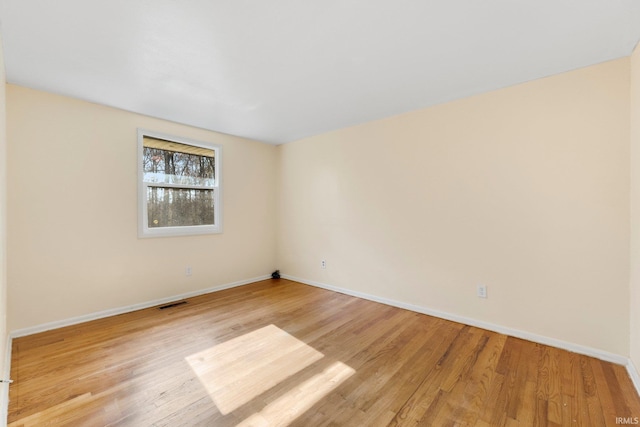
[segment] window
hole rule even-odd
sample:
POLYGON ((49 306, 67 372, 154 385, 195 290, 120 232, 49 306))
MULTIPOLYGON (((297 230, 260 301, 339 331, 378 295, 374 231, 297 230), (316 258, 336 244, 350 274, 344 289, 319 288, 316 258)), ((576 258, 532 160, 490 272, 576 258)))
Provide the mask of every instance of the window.
POLYGON ((138 130, 139 208, 139 237, 168 236, 221 233, 221 206, 220 167, 221 147, 217 145, 169 136, 144 130, 138 130))

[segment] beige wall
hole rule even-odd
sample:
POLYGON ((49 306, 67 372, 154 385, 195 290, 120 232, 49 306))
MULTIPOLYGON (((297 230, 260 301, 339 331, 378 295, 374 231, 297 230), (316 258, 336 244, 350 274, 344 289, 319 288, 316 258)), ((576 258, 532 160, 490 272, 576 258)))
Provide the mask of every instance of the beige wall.
POLYGON ((637 46, 631 58, 631 135, 631 212, 631 237, 630 276, 630 355, 636 369, 640 369, 640 48, 637 46))
POLYGON ((377 121, 279 146, 278 265, 285 274, 441 311, 624 355, 629 355, 629 58, 625 58, 403 115, 377 121), (478 283, 488 284, 489 298, 483 301, 474 295, 478 283), (320 259, 327 259, 327 270, 320 269, 320 259))
POLYGON ((172 123, 94 104, 7 84, 8 127, 8 241, 9 325, 11 331, 108 309, 121 307, 269 274, 275 267, 275 205, 273 194, 277 150, 274 146, 172 123), (137 184, 136 127, 223 145, 224 233, 219 235, 137 239, 137 184), (186 265, 193 267, 193 276, 185 277, 186 265))
POLYGON ((7 321, 7 283, 6 240, 7 227, 6 226, 6 195, 7 191, 6 156, 7 151, 6 140, 6 94, 4 58, 2 48, 2 41, 0 38, 0 339, 0 375, 4 376, 6 364, 5 358, 6 354, 5 348, 7 343, 8 336, 7 321))

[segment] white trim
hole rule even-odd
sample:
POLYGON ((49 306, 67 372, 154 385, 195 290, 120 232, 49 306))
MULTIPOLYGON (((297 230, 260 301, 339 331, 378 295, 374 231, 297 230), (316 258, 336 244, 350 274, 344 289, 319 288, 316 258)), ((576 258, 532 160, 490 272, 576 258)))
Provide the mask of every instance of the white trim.
POLYGON ((313 286, 337 292, 416 312, 488 330, 534 342, 555 347, 576 353, 593 357, 606 361, 621 365, 628 365, 629 359, 623 356, 598 349, 569 342, 532 333, 454 314, 402 302, 369 294, 329 285, 288 275, 283 275, 280 277, 313 286))
POLYGON ((639 396, 640 394, 640 377, 639 372, 637 368, 631 359, 629 359, 627 365, 626 364, 627 371, 635 387, 638 394, 639 396))
POLYGON ((110 309, 75 317, 11 331, 10 336, 11 339, 21 337, 59 328, 117 315, 148 308, 167 303, 206 294, 215 292, 248 284, 271 278, 270 275, 261 276, 203 289, 141 303, 118 308, 110 309))
MULTIPOLYGON (((8 422, 9 389, 10 383, 1 383, 2 388, 0 391, 0 427, 6 427, 8 422)), ((11 334, 7 334, 6 350, 5 361, 5 368, 2 379, 10 379, 11 369, 12 342, 12 338, 11 334)))
POLYGON ((222 145, 208 142, 199 141, 188 138, 174 136, 141 128, 137 128, 137 132, 138 210, 138 237, 143 238, 217 234, 222 233, 222 214, 223 210, 222 189, 222 145), (197 189, 213 189, 214 217, 214 225, 164 227, 150 228, 147 223, 147 213, 146 190, 149 184, 144 182, 143 163, 142 165, 144 141, 145 136, 197 147, 204 148, 215 151, 215 175, 213 179, 214 186, 199 186, 173 185, 161 183, 150 185, 158 187, 192 188, 197 189))
POLYGON ((172 188, 183 189, 206 190, 213 190, 218 187, 212 186, 199 186, 180 184, 171 183, 155 182, 144 182, 145 186, 148 187, 172 188))

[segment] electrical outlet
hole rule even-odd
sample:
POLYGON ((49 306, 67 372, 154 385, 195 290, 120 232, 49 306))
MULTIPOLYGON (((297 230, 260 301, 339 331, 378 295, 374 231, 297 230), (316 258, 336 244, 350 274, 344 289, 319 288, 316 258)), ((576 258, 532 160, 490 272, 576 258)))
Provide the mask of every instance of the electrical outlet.
POLYGON ((322 269, 326 269, 327 263, 326 265, 326 260, 321 260, 321 267, 322 269))
POLYGON ((486 298, 488 297, 487 290, 487 286, 485 285, 480 284, 478 285, 477 286, 477 296, 480 298, 486 298))
POLYGON ((190 266, 186 266, 185 269, 185 275, 188 276, 192 276, 192 267, 190 266))

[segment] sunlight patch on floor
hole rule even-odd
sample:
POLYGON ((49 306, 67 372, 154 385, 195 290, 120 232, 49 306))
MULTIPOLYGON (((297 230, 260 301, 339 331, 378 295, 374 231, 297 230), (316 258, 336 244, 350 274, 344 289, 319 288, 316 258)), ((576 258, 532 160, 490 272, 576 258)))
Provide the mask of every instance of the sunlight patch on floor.
POLYGON ((286 426, 310 408, 355 373, 354 369, 341 362, 334 362, 322 372, 310 378, 292 389, 269 404, 261 411, 252 415, 238 425, 238 427, 279 426, 286 426))
POLYGON ((293 375, 324 357, 321 353, 274 325, 269 325, 187 357, 186 360, 197 375, 221 413, 226 415, 293 375))

